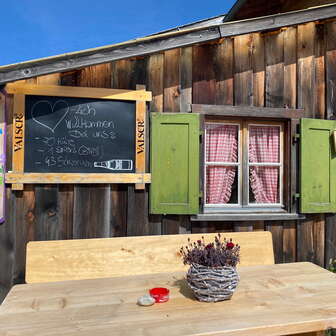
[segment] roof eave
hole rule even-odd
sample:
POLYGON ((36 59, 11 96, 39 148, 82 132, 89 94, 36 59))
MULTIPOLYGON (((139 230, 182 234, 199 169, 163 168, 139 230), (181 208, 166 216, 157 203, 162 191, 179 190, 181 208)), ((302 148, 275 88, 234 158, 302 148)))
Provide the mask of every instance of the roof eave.
POLYGON ((107 46, 71 53, 0 67, 0 84, 27 78, 54 73, 68 71, 79 68, 138 56, 142 56, 176 48, 184 47, 217 39, 261 31, 265 31, 315 21, 333 18, 336 18, 336 4, 330 4, 297 11, 250 19, 240 21, 228 22, 207 27, 201 27, 186 30, 169 32, 137 39, 113 45, 107 46))

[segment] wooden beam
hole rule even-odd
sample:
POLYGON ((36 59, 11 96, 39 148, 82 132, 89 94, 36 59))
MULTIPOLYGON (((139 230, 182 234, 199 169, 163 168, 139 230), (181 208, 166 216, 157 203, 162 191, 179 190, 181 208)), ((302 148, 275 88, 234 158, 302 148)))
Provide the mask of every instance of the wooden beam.
POLYGON ((128 90, 116 89, 102 88, 80 87, 49 85, 42 85, 20 84, 11 83, 6 85, 6 92, 9 94, 24 94, 31 95, 54 96, 71 97, 90 98, 94 98, 110 100, 120 100, 143 101, 151 101, 152 97, 151 92, 143 90, 128 90))
POLYGON ((336 4, 331 5, 326 5, 290 12, 255 18, 232 22, 225 23, 219 26, 220 32, 222 37, 232 36, 250 33, 254 32, 278 29, 284 27, 331 18, 336 16, 336 4))
POLYGON ((5 182, 13 184, 19 183, 24 184, 47 184, 58 183, 56 184, 69 183, 74 184, 79 183, 83 183, 87 184, 94 183, 149 183, 151 182, 151 174, 122 173, 120 174, 107 174, 85 173, 20 173, 10 172, 5 175, 5 182))
MULTIPOLYGON (((19 173, 23 173, 24 169, 24 146, 25 124, 25 95, 21 93, 14 94, 14 102, 13 125, 13 138, 12 161, 12 168, 14 172, 19 173)), ((12 186, 12 190, 23 190, 23 185, 20 181, 16 181, 12 186)))
POLYGON ((246 2, 246 0, 237 0, 227 14, 224 18, 224 22, 226 22, 230 21, 246 2))
MULTIPOLYGON (((209 214, 211 213, 205 214, 199 214, 191 217, 191 221, 254 221, 263 220, 272 221, 287 220, 291 220, 306 219, 303 215, 298 214, 286 213, 279 213, 272 212, 266 213, 255 214, 251 213, 241 214, 209 214)), ((248 226, 241 222, 240 226, 248 226)), ((235 229, 235 231, 242 231, 239 229, 235 229)), ((249 229, 244 230, 249 232, 249 229)))
POLYGON ((312 21, 322 20, 336 17, 336 4, 332 4, 298 11, 227 23, 210 27, 193 29, 150 36, 114 45, 72 53, 6 66, 0 67, 0 84, 47 74, 66 71, 82 67, 99 64, 132 57, 151 54, 162 51, 191 45, 205 42, 221 38, 261 31, 269 30, 306 23, 312 21))
MULTIPOLYGON (((146 112, 146 103, 143 101, 136 101, 136 132, 135 137, 136 141, 135 148, 135 156, 136 154, 135 163, 136 173, 145 173, 146 169, 146 119, 147 121, 146 112)), ((135 187, 136 190, 145 189, 145 184, 136 184, 135 187)), ((139 90, 145 91, 145 85, 136 85, 136 89, 139 90)))
POLYGON ((49 58, 18 64, 0 69, 0 84, 24 78, 24 79, 42 75, 43 74, 67 71, 74 69, 113 61, 143 55, 153 54, 157 52, 209 41, 220 38, 220 33, 218 27, 209 27, 211 28, 196 29, 180 32, 176 32, 158 35, 146 38, 133 40, 120 44, 88 50, 76 53, 62 55, 55 57, 49 58))
POLYGON ((298 119, 304 116, 304 109, 280 108, 245 106, 216 105, 192 104, 192 112, 197 113, 211 115, 229 116, 240 117, 258 117, 284 119, 298 119))

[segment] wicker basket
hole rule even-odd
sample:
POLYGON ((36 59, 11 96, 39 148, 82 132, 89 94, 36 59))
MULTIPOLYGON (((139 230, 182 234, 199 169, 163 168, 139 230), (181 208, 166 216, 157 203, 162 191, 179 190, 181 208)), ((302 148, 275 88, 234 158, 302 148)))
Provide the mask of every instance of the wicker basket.
POLYGON ((230 266, 214 267, 208 267, 197 264, 192 264, 187 273, 187 281, 196 298, 200 301, 209 302, 214 302, 228 300, 231 298, 239 282, 239 277, 236 268, 230 266))

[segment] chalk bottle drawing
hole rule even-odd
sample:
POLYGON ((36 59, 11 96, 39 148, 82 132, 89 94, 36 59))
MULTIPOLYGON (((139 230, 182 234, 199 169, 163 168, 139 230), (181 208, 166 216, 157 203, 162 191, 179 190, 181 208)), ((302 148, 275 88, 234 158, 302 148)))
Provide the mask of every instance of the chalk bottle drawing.
POLYGON ((100 162, 94 162, 94 167, 101 168, 103 168, 111 170, 132 170, 133 166, 133 162, 132 160, 112 159, 113 160, 109 160, 100 162))

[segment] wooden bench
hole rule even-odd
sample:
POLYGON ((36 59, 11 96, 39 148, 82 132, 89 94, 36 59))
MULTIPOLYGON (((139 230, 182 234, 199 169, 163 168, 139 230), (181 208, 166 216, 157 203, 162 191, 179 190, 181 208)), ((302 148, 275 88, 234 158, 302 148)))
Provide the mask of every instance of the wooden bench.
MULTIPOLYGON (((26 271, 26 283, 35 283, 113 277, 144 274, 182 271, 186 270, 188 266, 183 265, 179 252, 180 247, 187 244, 188 236, 194 241, 204 236, 206 241, 213 241, 215 234, 184 234, 180 235, 148 236, 113 238, 54 241, 45 241, 29 242, 27 246, 26 271)), ((241 246, 241 266, 274 264, 273 246, 271 232, 255 232, 223 233, 226 238, 231 238, 241 246)))

